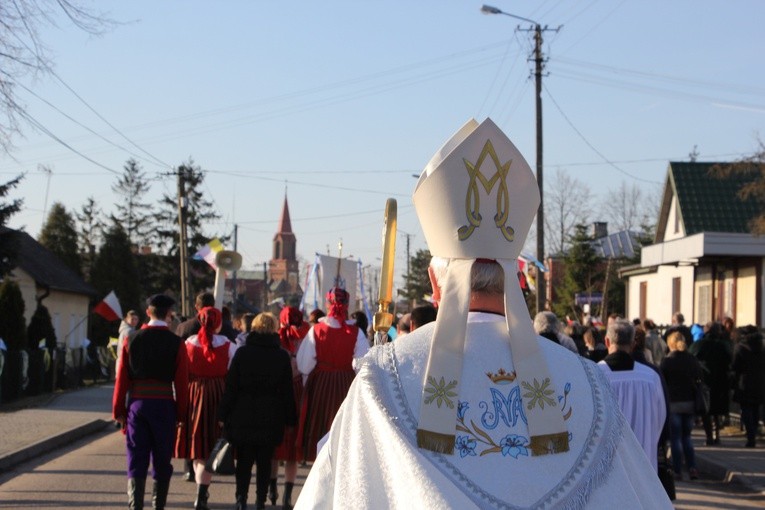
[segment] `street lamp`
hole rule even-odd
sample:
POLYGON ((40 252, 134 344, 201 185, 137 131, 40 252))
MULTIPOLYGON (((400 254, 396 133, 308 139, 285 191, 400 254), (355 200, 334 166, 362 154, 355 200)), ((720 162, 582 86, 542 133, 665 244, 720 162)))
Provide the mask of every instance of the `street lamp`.
MULTIPOLYGON (((537 216, 537 246, 536 257, 544 265, 544 209, 543 186, 543 147, 542 124, 542 104, 541 99, 543 59, 542 50, 542 28, 539 23, 533 20, 505 12, 498 8, 482 4, 481 13, 489 15, 500 14, 533 24, 534 30, 535 48, 534 52, 536 95, 536 140, 537 144, 536 177, 539 186, 540 200, 537 216)), ((546 283, 543 275, 537 279, 536 308, 537 313, 545 310, 546 296, 546 283)))

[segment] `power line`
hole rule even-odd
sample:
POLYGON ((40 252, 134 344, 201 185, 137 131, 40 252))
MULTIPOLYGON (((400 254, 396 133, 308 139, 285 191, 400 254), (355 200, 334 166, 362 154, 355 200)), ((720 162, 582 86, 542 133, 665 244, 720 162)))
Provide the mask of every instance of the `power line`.
POLYGON ((548 88, 544 86, 545 91, 561 115, 571 127, 584 142, 588 146, 610 166, 625 175, 633 179, 644 182, 654 184, 661 184, 660 182, 644 179, 631 174, 617 166, 598 150, 581 132, 571 121, 554 98, 550 93, 548 88))

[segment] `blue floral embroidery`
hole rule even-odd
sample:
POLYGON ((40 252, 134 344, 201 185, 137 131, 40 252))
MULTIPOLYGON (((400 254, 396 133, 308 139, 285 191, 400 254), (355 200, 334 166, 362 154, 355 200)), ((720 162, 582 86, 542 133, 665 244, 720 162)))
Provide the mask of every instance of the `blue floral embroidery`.
POLYGON ((465 414, 468 409, 469 409, 469 405, 468 402, 458 401, 458 411, 457 409, 459 419, 464 419, 465 414))
POLYGON ((519 455, 528 456, 528 451, 526 447, 529 444, 526 438, 513 434, 509 434, 500 441, 501 452, 503 456, 510 456, 517 459, 519 455))
POLYGON ((476 456, 475 447, 476 449, 477 443, 475 439, 471 439, 467 436, 457 436, 455 443, 455 448, 459 451, 461 459, 469 455, 472 456, 476 456))

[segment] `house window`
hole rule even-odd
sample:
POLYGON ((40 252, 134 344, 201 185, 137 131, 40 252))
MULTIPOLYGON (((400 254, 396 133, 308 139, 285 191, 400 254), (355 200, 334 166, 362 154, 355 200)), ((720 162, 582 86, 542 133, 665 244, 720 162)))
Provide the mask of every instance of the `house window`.
POLYGON ((647 316, 647 282, 643 281, 644 282, 640 282, 639 293, 639 315, 640 319, 645 319, 647 316))
POLYGON ((705 324, 712 320, 711 311, 711 295, 712 287, 710 283, 709 285, 705 285, 699 286, 698 317, 698 322, 701 324, 705 324))
POLYGON ((674 233, 679 233, 680 231, 680 227, 679 212, 678 203, 676 200, 675 204, 674 215, 674 233))
POLYGON ((680 276, 672 279, 672 313, 678 312, 681 308, 681 280, 680 276))

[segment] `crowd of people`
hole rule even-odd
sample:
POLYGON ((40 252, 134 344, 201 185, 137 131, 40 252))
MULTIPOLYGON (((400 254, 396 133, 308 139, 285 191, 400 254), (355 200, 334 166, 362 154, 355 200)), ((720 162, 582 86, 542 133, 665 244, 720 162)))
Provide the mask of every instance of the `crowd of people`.
POLYGON ((164 508, 172 472, 171 456, 189 459, 198 488, 195 509, 206 509, 212 475, 203 466, 217 437, 225 436, 237 449, 235 508, 247 508, 252 466, 256 465, 256 509, 277 503, 277 463, 285 464, 282 507, 289 510, 298 462, 313 461, 295 508, 593 508, 670 509, 672 496, 662 476, 663 444, 670 440, 674 475, 680 477, 684 466, 692 479, 698 476, 690 434, 697 418, 702 419, 709 445, 718 443, 732 400, 738 401, 749 447, 755 446, 759 411, 765 397, 765 352, 761 333, 754 325, 736 329, 731 321, 705 326, 697 340, 679 312, 661 336, 655 323, 610 316, 604 329, 567 320, 565 325, 551 312, 541 312, 532 321, 517 279, 517 260, 541 197, 530 168, 514 145, 489 118, 480 124, 471 119, 437 152, 420 177, 413 200, 432 258, 428 271, 434 306, 417 307, 386 334, 393 341, 371 350, 365 315, 349 320, 348 292, 336 287, 327 294, 327 313, 314 309, 306 326, 301 312, 286 307, 277 317, 264 313, 225 333, 227 318, 203 294, 197 298, 197 316, 170 331, 172 299, 158 294, 147 302, 148 323, 127 335, 118 364, 112 414, 127 433, 128 497, 130 508, 142 508, 149 461, 153 466, 153 507, 164 508), (489 192, 498 186, 492 225, 482 224, 477 181, 489 192), (700 414, 696 397, 702 380, 710 387, 710 400, 700 414))
MULTIPOLYGON (((217 309, 212 293, 202 292, 195 299, 196 315, 181 323, 175 319, 173 299, 159 294, 147 300, 147 322, 141 326, 138 312, 131 310, 125 316, 120 327, 113 414, 127 436, 129 508, 142 508, 150 459, 154 484, 152 491, 153 508, 164 508, 172 472, 171 457, 186 460, 184 479, 198 484, 194 509, 206 510, 213 474, 204 467, 217 439, 223 436, 236 448, 236 509, 247 508, 253 465, 256 469, 256 508, 264 508, 268 498, 274 506, 279 496, 277 477, 280 464, 285 465, 281 508, 290 510, 299 464, 315 460, 318 442, 327 432, 356 374, 355 364, 370 348, 371 331, 364 312, 348 313, 349 293, 336 287, 327 296, 327 311, 313 310, 307 322, 302 311, 286 305, 277 317, 271 313, 245 314, 232 318, 226 308, 217 309)), ((435 319, 435 308, 422 307, 416 313, 425 322, 435 319)))

